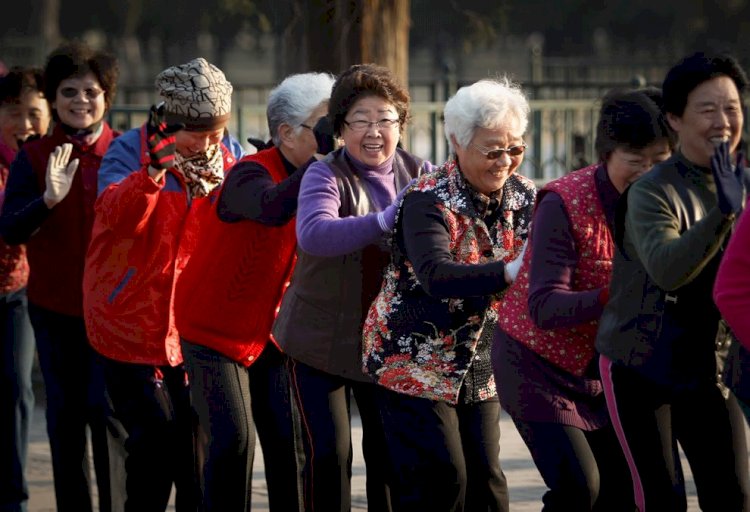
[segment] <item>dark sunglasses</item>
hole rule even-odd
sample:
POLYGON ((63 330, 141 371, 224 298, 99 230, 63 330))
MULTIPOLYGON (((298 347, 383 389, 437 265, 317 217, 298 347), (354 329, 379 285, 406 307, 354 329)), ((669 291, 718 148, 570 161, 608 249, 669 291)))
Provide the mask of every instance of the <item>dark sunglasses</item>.
POLYGON ((74 98, 78 96, 82 91, 86 98, 90 100, 94 100, 104 92, 103 90, 95 88, 89 88, 82 90, 71 87, 62 87, 59 92, 62 96, 66 98, 74 98))
POLYGON ((502 154, 507 152, 509 156, 514 157, 522 155, 527 147, 525 143, 520 145, 513 146, 506 148, 502 148, 491 150, 488 149, 473 143, 469 144, 489 160, 495 160, 501 158, 502 154))

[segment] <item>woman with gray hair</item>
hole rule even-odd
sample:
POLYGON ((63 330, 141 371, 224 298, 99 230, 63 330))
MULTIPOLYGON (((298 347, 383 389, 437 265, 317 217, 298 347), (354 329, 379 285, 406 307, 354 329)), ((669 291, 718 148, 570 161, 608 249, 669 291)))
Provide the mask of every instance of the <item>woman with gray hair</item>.
POLYGON ((421 177, 406 193, 394 227, 391 264, 386 268, 381 289, 369 310, 363 333, 363 369, 380 385, 377 397, 394 474, 392 493, 394 510, 509 511, 507 484, 499 463, 499 406, 490 359, 490 345, 502 292, 516 276, 519 256, 526 239, 536 191, 532 181, 517 174, 526 147, 523 140, 528 120, 529 105, 519 87, 506 80, 483 80, 461 89, 444 106, 445 130, 452 156, 437 170, 421 177))
POLYGON ((205 220, 196 248, 176 287, 175 314, 190 377, 192 397, 202 431, 208 439, 201 475, 204 511, 249 510, 256 428, 263 449, 270 510, 287 511, 300 510, 301 502, 296 430, 285 365, 288 359, 270 339, 271 324, 295 262, 295 217, 301 180, 309 165, 321 156, 312 128, 327 112, 334 77, 324 73, 308 73, 289 76, 270 92, 267 114, 273 145, 241 160, 231 171, 219 193, 215 208, 205 220))

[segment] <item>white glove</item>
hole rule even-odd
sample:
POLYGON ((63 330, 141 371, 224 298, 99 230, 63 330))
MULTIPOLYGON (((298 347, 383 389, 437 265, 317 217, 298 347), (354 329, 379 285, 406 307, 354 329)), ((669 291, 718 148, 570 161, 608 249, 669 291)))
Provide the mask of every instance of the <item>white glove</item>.
POLYGON ((528 243, 528 238, 524 243, 524 244, 519 255, 515 259, 510 262, 506 263, 504 271, 505 275, 505 279, 508 284, 512 283, 516 278, 520 269, 528 243))
POLYGON ((53 207, 64 199, 69 192, 79 163, 79 159, 75 159, 69 162, 73 145, 70 143, 65 143, 55 149, 50 155, 48 162, 46 174, 46 188, 42 197, 49 208, 53 207))

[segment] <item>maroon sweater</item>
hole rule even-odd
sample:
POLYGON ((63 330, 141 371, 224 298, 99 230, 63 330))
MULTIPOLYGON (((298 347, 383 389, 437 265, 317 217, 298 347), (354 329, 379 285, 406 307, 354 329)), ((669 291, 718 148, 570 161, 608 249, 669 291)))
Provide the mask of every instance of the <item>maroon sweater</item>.
POLYGON ((94 218, 94 205, 97 195, 97 174, 103 157, 110 143, 118 133, 113 131, 107 123, 103 123, 103 132, 93 145, 86 145, 67 136, 59 124, 49 136, 25 144, 14 161, 9 178, 0 226, 0 230, 8 243, 15 244, 26 243, 30 272, 28 284, 28 300, 36 305, 61 314, 83 317, 82 283, 84 263, 94 218), (80 159, 70 192, 64 199, 51 210, 43 203, 42 195, 46 187, 45 181, 47 162, 52 151, 65 142, 73 143, 72 159, 80 159))

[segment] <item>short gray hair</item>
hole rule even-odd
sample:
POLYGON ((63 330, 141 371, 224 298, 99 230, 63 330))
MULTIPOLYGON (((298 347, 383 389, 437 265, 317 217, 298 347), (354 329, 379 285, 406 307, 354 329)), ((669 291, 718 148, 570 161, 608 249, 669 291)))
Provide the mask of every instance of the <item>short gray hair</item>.
POLYGON ((471 85, 460 88, 453 97, 448 100, 444 108, 444 130, 451 152, 456 153, 451 135, 461 147, 465 147, 472 139, 477 128, 485 128, 490 129, 505 128, 514 136, 521 137, 525 132, 528 124, 529 104, 519 85, 505 77, 498 79, 485 79, 478 81, 471 85))
POLYGON ((335 78, 330 73, 304 73, 291 75, 286 78, 270 92, 267 107, 267 121, 273 143, 277 146, 281 143, 278 132, 280 125, 285 123, 300 130, 300 124, 304 122, 320 104, 329 100, 335 78))

